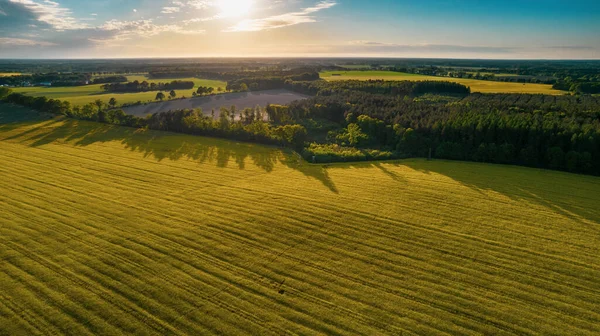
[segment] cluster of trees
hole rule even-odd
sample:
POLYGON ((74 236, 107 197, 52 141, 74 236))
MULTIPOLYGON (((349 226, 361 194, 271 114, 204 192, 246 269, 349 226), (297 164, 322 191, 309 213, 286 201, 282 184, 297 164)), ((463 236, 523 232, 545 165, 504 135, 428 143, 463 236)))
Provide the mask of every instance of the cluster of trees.
POLYGON ((146 81, 141 82, 137 81, 132 82, 120 83, 111 83, 103 85, 102 89, 108 92, 142 92, 153 91, 176 90, 186 90, 193 89, 196 84, 192 81, 183 81, 177 80, 167 83, 149 83, 146 81))
POLYGON ((127 82, 127 77, 122 75, 115 75, 111 76, 108 76, 96 78, 92 80, 92 84, 99 84, 114 83, 127 82))
POLYGON ((157 93, 155 99, 155 100, 159 100, 162 101, 166 98, 173 99, 177 97, 177 93, 173 90, 171 90, 168 95, 167 97, 162 91, 157 93))
POLYGON ((395 152, 373 149, 360 149, 355 147, 341 146, 337 144, 324 144, 310 143, 302 152, 302 156, 308 161, 314 163, 344 162, 355 161, 384 160, 396 159, 404 157, 395 152))
POLYGON ((320 79, 319 72, 305 72, 303 73, 289 74, 282 76, 273 75, 272 73, 268 73, 261 75, 253 74, 253 76, 238 78, 232 80, 228 80, 227 87, 227 91, 252 91, 276 89, 284 88, 288 84, 297 81, 315 81, 320 79))
POLYGON ((91 77, 89 74, 75 73, 46 73, 44 74, 20 75, 16 76, 0 77, 0 85, 18 86, 27 85, 25 84, 34 85, 42 83, 49 83, 53 86, 73 86, 86 85, 91 77))
POLYGON ((581 94, 600 94, 600 77, 597 82, 577 81, 567 78, 566 80, 562 80, 557 82, 553 85, 553 88, 559 90, 565 90, 581 94))
MULTIPOLYGON (((195 94, 198 95, 212 94, 215 91, 213 87, 207 87, 201 86, 196 90, 195 94)), ((222 91, 222 88, 218 87, 217 91, 222 91)))
POLYGON ((249 78, 232 80, 228 81, 226 89, 229 91, 236 91, 240 92, 251 91, 265 90, 282 88, 285 83, 285 79, 278 77, 263 77, 259 78, 249 78))

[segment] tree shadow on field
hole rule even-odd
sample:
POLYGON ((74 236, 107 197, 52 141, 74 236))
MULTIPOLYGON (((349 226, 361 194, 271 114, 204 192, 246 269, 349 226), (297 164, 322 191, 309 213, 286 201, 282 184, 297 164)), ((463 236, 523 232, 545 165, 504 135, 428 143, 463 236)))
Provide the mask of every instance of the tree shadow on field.
POLYGON ((594 223, 593 230, 600 230, 600 177, 580 175, 563 172, 523 167, 506 165, 440 160, 427 161, 423 160, 406 160, 402 165, 426 174, 437 174, 445 176, 487 197, 489 191, 500 194, 514 201, 524 201, 540 205, 563 216, 586 226, 590 226, 589 221, 594 223))
POLYGON ((316 179, 332 192, 339 192, 323 166, 309 165, 296 153, 289 150, 268 146, 233 141, 224 139, 186 135, 174 133, 124 127, 64 118, 56 118, 51 120, 40 122, 0 125, 0 141, 16 141, 33 147, 37 147, 56 142, 67 142, 79 146, 118 141, 127 149, 134 152, 142 153, 145 158, 150 158, 160 161, 166 160, 177 161, 183 159, 191 160, 201 163, 212 163, 221 168, 236 166, 239 170, 247 169, 246 165, 249 159, 256 166, 268 173, 274 171, 279 164, 300 172, 305 176, 316 179))
MULTIPOLYGON (((504 196, 513 201, 520 202, 526 202, 539 205, 600 233, 600 177, 580 175, 563 172, 523 167, 517 166, 446 160, 405 159, 405 160, 363 162, 349 163, 338 163, 320 167, 324 169, 377 169, 392 179, 388 183, 402 183, 415 182, 414 176, 410 179, 396 168, 408 168, 427 175, 440 175, 446 177, 475 192, 483 199, 491 199, 490 191, 504 196)), ((356 183, 369 183, 368 178, 371 174, 365 174, 364 179, 356 183)), ((327 176, 326 170, 322 175, 327 176)))

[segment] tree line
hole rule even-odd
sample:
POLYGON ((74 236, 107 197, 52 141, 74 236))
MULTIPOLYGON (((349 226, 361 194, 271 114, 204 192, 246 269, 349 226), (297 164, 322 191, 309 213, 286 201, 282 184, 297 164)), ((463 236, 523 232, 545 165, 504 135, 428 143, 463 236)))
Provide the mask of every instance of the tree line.
POLYGON ((282 76, 278 76, 271 73, 266 73, 262 75, 254 74, 251 76, 233 79, 228 80, 226 89, 229 91, 253 91, 277 89, 285 88, 286 84, 297 81, 315 81, 320 79, 319 72, 305 72, 303 73, 289 74, 282 76))
POLYGON ((584 94, 600 94, 600 77, 597 82, 586 82, 569 79, 558 81, 553 85, 553 89, 570 91, 575 93, 584 94))
POLYGON ((193 89, 196 84, 192 81, 187 81, 175 80, 171 82, 165 83, 160 82, 158 83, 149 83, 145 81, 140 82, 136 80, 137 81, 122 83, 111 83, 103 85, 102 89, 107 92, 139 92, 173 90, 186 90, 193 89))
POLYGON ((143 118, 125 114, 123 110, 110 108, 117 104, 115 100, 108 107, 100 100, 81 106, 72 107, 69 102, 43 97, 33 97, 17 93, 11 93, 9 89, 0 87, 0 101, 25 106, 40 112, 62 115, 73 118, 138 128, 146 128, 154 130, 177 132, 182 133, 227 138, 251 142, 289 147, 301 152, 305 142, 307 133, 303 126, 297 124, 275 125, 264 120, 264 113, 260 107, 250 108, 239 111, 233 106, 229 108, 221 108, 216 116, 214 109, 210 115, 206 115, 199 109, 187 109, 156 113, 143 118))
POLYGON ((428 94, 448 94, 452 95, 465 96, 470 94, 470 88, 464 85, 458 83, 442 81, 394 81, 372 80, 363 81, 357 80, 337 81, 329 82, 322 80, 316 81, 288 81, 284 87, 291 90, 311 95, 330 96, 350 91, 364 92, 370 94, 376 94, 402 96, 410 96, 428 94))
POLYGON ((115 75, 111 76, 99 77, 92 80, 92 84, 97 84, 116 83, 127 82, 127 77, 122 75, 115 75))
POLYGON ((21 75, 14 76, 0 77, 0 85, 19 86, 26 84, 34 85, 42 83, 49 83, 55 86, 73 86, 86 85, 91 78, 90 74, 72 73, 47 73, 43 74, 21 75))

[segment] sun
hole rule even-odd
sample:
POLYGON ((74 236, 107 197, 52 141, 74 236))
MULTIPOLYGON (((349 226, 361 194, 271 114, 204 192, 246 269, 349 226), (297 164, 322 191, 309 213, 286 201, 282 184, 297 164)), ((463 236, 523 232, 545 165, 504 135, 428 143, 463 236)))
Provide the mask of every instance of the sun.
POLYGON ((253 0, 217 0, 217 7, 220 12, 220 16, 225 17, 239 17, 246 16, 251 10, 253 6, 253 0))

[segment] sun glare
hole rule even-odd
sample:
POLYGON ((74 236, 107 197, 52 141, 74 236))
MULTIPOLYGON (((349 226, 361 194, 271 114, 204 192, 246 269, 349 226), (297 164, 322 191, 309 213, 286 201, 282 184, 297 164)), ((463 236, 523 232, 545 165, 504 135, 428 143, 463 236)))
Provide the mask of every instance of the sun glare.
POLYGON ((220 15, 224 17, 239 17, 247 15, 251 11, 253 4, 253 0, 218 0, 217 5, 220 11, 220 15))

